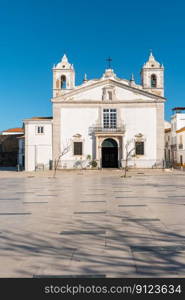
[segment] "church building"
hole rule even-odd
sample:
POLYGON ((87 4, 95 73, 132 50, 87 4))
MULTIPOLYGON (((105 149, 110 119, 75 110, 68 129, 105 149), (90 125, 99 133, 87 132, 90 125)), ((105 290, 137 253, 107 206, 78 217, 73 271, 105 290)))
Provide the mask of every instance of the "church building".
POLYGON ((164 159, 164 104, 166 99, 164 97, 164 67, 156 60, 151 52, 149 58, 143 66, 141 70, 141 84, 136 84, 133 74, 130 80, 118 78, 113 69, 110 67, 104 71, 101 77, 97 79, 89 79, 85 76, 82 84, 77 86, 75 83, 75 70, 65 54, 58 64, 53 66, 53 96, 51 100, 53 111, 53 117, 36 117, 24 120, 24 126, 25 130, 24 141, 25 170, 30 171, 40 168, 47 169, 57 164, 58 168, 89 168, 92 164, 98 168, 123 168, 128 157, 128 166, 135 168, 151 168, 155 167, 162 168, 164 159))

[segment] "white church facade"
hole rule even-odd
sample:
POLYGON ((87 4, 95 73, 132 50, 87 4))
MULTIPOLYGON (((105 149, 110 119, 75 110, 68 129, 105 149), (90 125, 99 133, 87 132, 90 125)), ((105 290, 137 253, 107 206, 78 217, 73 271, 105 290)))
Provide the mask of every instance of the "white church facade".
POLYGON ((141 84, 136 84, 133 77, 129 80, 118 78, 111 68, 105 70, 104 74, 98 79, 92 79, 88 80, 85 75, 83 83, 77 86, 75 84, 75 71, 73 65, 69 63, 65 54, 61 61, 57 65, 53 67, 53 98, 51 99, 53 110, 53 116, 49 118, 33 118, 24 120, 24 126, 25 130, 24 141, 25 170, 30 171, 35 170, 41 166, 46 169, 57 163, 59 168, 88 168, 92 162, 99 168, 121 168, 125 166, 126 157, 130 151, 128 163, 130 167, 139 168, 145 168, 162 167, 164 159, 164 104, 166 99, 164 97, 164 67, 156 60, 151 52, 148 60, 141 69, 141 84))

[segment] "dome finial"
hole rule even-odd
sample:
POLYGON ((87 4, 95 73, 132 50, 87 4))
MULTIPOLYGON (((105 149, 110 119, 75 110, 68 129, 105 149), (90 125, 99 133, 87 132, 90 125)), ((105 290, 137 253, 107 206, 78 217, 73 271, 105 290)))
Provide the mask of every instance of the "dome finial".
POLYGON ((87 74, 85 72, 83 82, 87 82, 88 81, 87 76, 87 74))
POLYGON ((130 81, 130 86, 133 87, 135 86, 135 83, 134 74, 132 73, 130 81))

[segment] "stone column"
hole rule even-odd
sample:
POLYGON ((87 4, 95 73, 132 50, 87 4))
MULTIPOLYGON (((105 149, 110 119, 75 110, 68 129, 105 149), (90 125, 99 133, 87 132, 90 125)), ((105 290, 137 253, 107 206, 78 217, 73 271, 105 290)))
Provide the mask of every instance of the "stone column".
POLYGON ((156 158, 157 166, 162 167, 163 167, 164 153, 164 103, 157 103, 156 106, 156 158))

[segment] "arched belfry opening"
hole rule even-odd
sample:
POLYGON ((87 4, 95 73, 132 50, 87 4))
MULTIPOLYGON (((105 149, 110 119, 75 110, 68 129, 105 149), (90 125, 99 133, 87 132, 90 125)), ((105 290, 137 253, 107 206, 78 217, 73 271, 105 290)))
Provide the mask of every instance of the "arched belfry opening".
POLYGON ((102 168, 118 168, 118 146, 117 142, 113 139, 112 138, 108 138, 104 140, 101 147, 102 149, 102 168))
POLYGON ((66 89, 66 77, 67 76, 63 75, 61 77, 61 89, 66 89))
POLYGON ((155 74, 152 74, 151 77, 151 86, 152 88, 156 88, 157 86, 157 78, 155 74))

